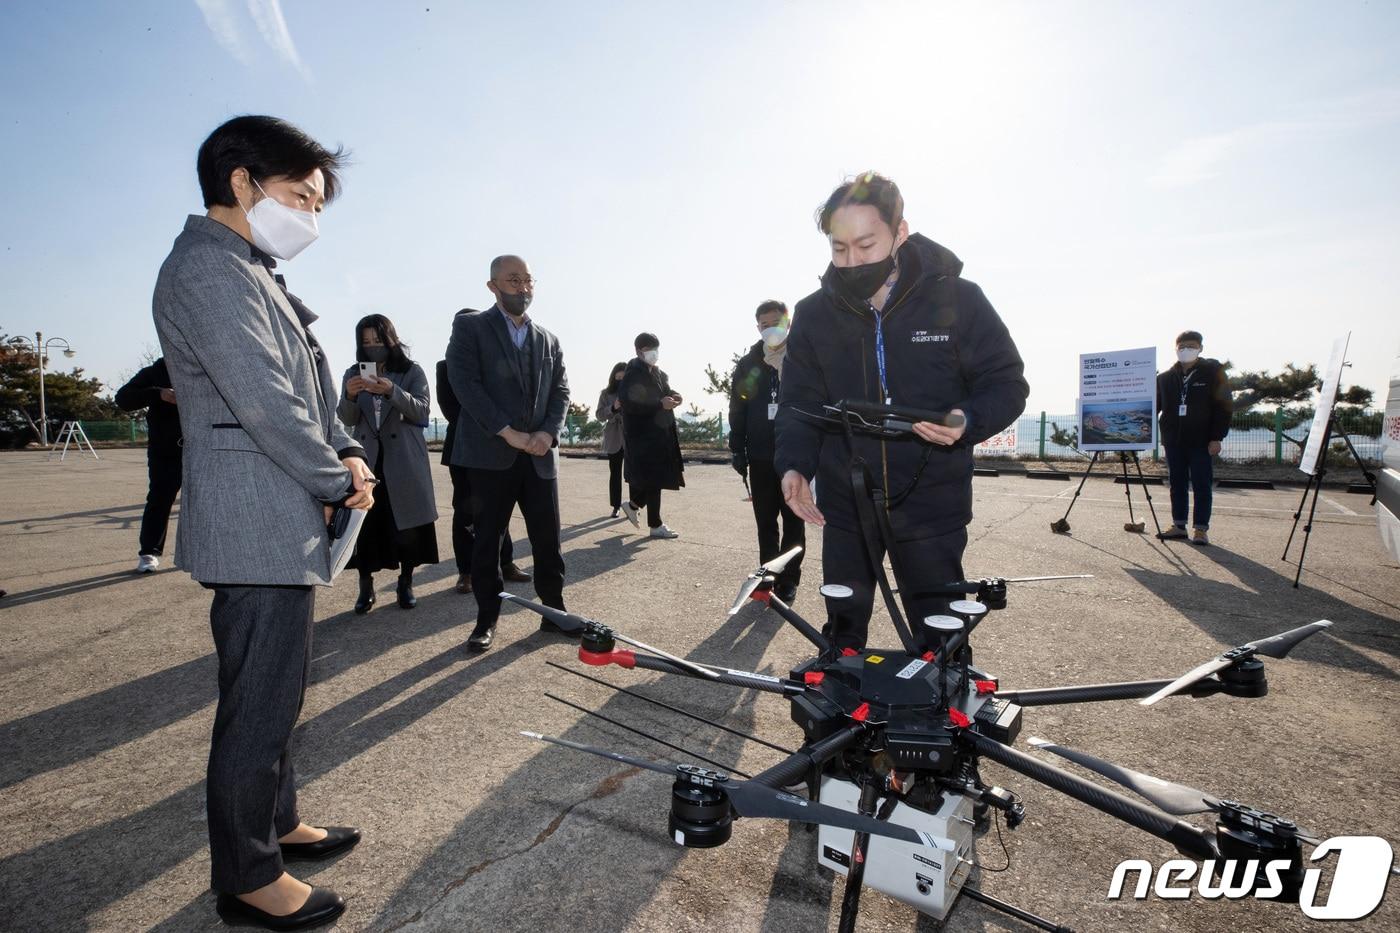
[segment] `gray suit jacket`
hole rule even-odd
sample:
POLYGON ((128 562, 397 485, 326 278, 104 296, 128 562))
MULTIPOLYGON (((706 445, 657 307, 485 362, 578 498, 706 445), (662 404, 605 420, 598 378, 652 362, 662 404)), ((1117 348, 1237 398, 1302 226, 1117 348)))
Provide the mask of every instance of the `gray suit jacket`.
POLYGON ((184 440, 182 505, 176 544, 176 564, 204 583, 305 585, 329 583, 329 551, 323 504, 341 500, 350 491, 350 477, 340 457, 363 454, 335 418, 336 385, 325 356, 307 328, 316 316, 287 293, 248 242, 225 225, 203 216, 191 215, 160 270, 154 292, 153 317, 176 395, 184 440))
POLYGON ((433 485, 424 428, 428 420, 430 397, 425 371, 414 362, 406 373, 381 373, 395 385, 392 394, 383 397, 380 424, 376 428, 372 393, 361 391, 353 401, 346 396, 344 385, 358 373, 358 365, 346 369, 337 413, 365 450, 367 461, 390 490, 390 499, 396 527, 403 530, 435 522, 437 518, 433 485))
POLYGON ((514 464, 519 452, 497 435, 506 426, 528 432, 545 431, 555 440, 547 454, 533 458, 537 474, 544 479, 557 478, 558 440, 567 414, 569 391, 559 340, 551 333, 532 321, 529 334, 534 360, 534 385, 524 385, 511 359, 518 354, 500 310, 493 306, 489 310, 456 315, 446 356, 447 370, 453 391, 463 410, 456 424, 452 464, 471 468, 503 470, 514 464), (527 422, 522 416, 527 396, 534 398, 534 416, 527 422))

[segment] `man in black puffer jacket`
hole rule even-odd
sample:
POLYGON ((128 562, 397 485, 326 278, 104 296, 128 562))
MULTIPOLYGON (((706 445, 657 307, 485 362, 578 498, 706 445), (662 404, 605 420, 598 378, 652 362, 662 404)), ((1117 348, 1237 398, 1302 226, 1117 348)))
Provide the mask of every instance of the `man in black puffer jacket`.
POLYGON ((1173 525, 1159 536, 1164 540, 1185 539, 1191 490, 1195 497, 1192 543, 1204 546, 1209 544, 1208 530, 1212 511, 1213 457, 1220 453, 1221 443, 1228 433, 1233 407, 1227 376, 1218 360, 1200 357, 1203 342, 1200 332, 1184 331, 1176 340, 1178 362, 1157 376, 1157 403, 1159 415, 1159 436, 1165 452, 1169 470, 1173 525))
MULTIPOLYGON (((830 241, 832 260, 819 290, 798 303, 785 359, 777 425, 777 462, 787 503, 805 520, 823 526, 824 583, 849 586, 854 596, 828 600, 828 630, 838 648, 864 648, 874 595, 874 570, 861 536, 849 467, 853 453, 865 459, 875 484, 884 490, 906 588, 962 580, 961 559, 972 514, 972 446, 1011 424, 1024 410, 1028 389, 1020 354, 1001 320, 978 286, 958 277, 963 265, 951 251, 918 234, 909 235, 899 189, 888 179, 870 172, 837 187, 819 213, 817 224, 830 241), (892 440, 856 435, 851 449, 843 435, 829 431, 803 414, 843 399, 962 413, 966 422, 956 429, 923 421, 915 425, 915 436, 892 440)), ((914 597, 916 638, 922 617, 946 611, 946 598, 914 597)))

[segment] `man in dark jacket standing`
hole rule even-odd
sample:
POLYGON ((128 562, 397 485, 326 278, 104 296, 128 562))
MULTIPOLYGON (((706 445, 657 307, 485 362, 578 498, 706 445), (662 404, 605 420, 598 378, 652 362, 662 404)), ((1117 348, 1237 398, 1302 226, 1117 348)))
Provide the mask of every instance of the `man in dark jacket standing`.
POLYGON ((170 514, 182 480, 181 430, 175 394, 163 356, 139 371, 115 393, 116 404, 125 411, 134 412, 146 407, 148 439, 147 449, 149 488, 140 530, 137 573, 152 573, 159 567, 159 558, 164 551, 170 514))
MULTIPOLYGON (((805 542, 805 525, 783 501, 780 477, 774 464, 776 445, 774 431, 790 318, 785 303, 769 299, 758 306, 755 316, 761 338, 740 361, 731 377, 729 442, 734 470, 749 478, 753 509, 757 526, 761 565, 805 542), (782 516, 782 534, 780 540, 778 522, 782 516)), ((779 599, 790 605, 796 597, 802 558, 800 554, 779 573, 774 589, 779 599)))
MULTIPOLYGON (((565 565, 561 551, 558 488, 558 440, 568 408, 569 388, 558 337, 536 323, 527 313, 533 298, 534 281, 526 261, 517 255, 502 255, 492 260, 488 285, 497 301, 488 311, 456 315, 446 355, 446 367, 453 394, 460 405, 450 463, 467 468, 471 486, 475 539, 472 562, 472 585, 478 608, 476 624, 466 643, 469 651, 484 651, 492 645, 500 610, 503 581, 499 556, 512 510, 519 503, 531 545, 536 593, 542 603, 562 611, 565 565)), ((542 620, 540 630, 561 632, 553 622, 542 620)))
POLYGON ((680 536, 662 522, 660 502, 662 489, 676 490, 684 486, 683 465, 674 413, 683 398, 671 389, 667 375, 658 368, 659 340, 654 334, 642 333, 635 338, 634 345, 637 355, 628 365, 624 373, 620 394, 624 429, 624 472, 629 485, 629 499, 620 507, 635 527, 639 527, 638 511, 645 506, 651 538, 672 539, 680 536))
MULTIPOLYGON (((874 594, 875 567, 862 539, 849 468, 853 454, 868 463, 874 483, 884 490, 905 587, 951 582, 963 578, 961 559, 972 514, 972 446, 1006 427, 1023 411, 1028 391, 1021 358, 1004 324, 977 285, 958 277, 963 265, 949 250, 920 235, 910 235, 898 187, 885 177, 869 172, 836 188, 818 214, 818 226, 829 239, 832 259, 819 290, 798 303, 782 372, 776 460, 786 502, 804 520, 823 526, 823 582, 850 587, 852 597, 828 600, 828 631, 838 649, 864 647, 874 594), (919 421, 912 436, 890 440, 858 435, 850 442, 801 414, 845 398, 962 414, 966 421, 957 428, 919 421), (814 500, 811 482, 815 476, 820 503, 814 500)), ((946 611, 946 599, 913 596, 916 630, 922 617, 946 611)))
MULTIPOLYGON (((456 431, 455 426, 461 415, 461 406, 452 390, 451 382, 448 377, 446 359, 438 362, 436 370, 436 386, 438 403, 447 423, 442 451, 441 461, 449 470, 453 490, 452 545, 459 576, 455 588, 458 593, 468 594, 472 593, 471 564, 474 542, 470 480, 467 468, 454 465, 451 460, 456 431)), ((508 529, 503 533, 500 554, 500 565, 504 580, 508 582, 531 582, 532 576, 520 568, 513 562, 513 543, 508 529)), ((457 314, 476 313, 469 309, 464 309, 457 314)))
POLYGON ((1233 407, 1226 374, 1218 360, 1200 357, 1203 341, 1200 332, 1186 330, 1176 338, 1178 362, 1157 376, 1157 385, 1160 437, 1168 462, 1173 522, 1172 527, 1160 535, 1163 540, 1185 539, 1191 488, 1195 498, 1192 544, 1209 545, 1208 531, 1212 509, 1213 457, 1220 452, 1221 443, 1228 433, 1233 407))

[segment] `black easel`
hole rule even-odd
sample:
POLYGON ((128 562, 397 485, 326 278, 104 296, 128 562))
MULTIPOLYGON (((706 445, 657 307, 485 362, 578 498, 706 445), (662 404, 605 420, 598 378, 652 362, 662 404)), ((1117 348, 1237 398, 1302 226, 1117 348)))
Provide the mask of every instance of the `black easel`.
POLYGON ((1334 433, 1339 433, 1370 487, 1372 494, 1371 504, 1375 503, 1378 490, 1376 477, 1364 464, 1346 432, 1336 432, 1335 413, 1328 419, 1319 453, 1316 472, 1308 477, 1298 508, 1293 517, 1293 525, 1281 559, 1287 561, 1288 553, 1309 494, 1312 493, 1313 500, 1309 510, 1297 568, 1292 588, 1298 588, 1318 499, 1326 471, 1327 456, 1334 433))
MULTIPOLYGON (((1137 451, 1118 451, 1123 477, 1123 482, 1131 522, 1123 524, 1124 530, 1135 533, 1144 533, 1146 523, 1136 521, 1131 494, 1132 481, 1129 475, 1127 465, 1130 458, 1136 467, 1138 479, 1150 510, 1159 538, 1162 532, 1141 467, 1137 451)), ((1099 460, 1102 451, 1095 451, 1065 514, 1061 519, 1051 523, 1052 532, 1060 534, 1068 533, 1071 527, 1067 520, 1094 466, 1099 460)))

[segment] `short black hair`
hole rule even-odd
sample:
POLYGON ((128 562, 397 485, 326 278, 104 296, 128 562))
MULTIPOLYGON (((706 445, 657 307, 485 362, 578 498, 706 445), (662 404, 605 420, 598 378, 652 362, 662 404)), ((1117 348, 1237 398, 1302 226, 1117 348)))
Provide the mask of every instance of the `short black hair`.
POLYGON ((1203 340, 1202 336, 1199 332, 1192 330, 1187 330, 1178 335, 1175 342, 1178 346, 1184 342, 1189 341, 1193 341, 1203 345, 1203 340))
POLYGON ((784 315, 788 314, 788 309, 785 303, 776 299, 769 299, 762 302, 757 308, 755 314, 756 319, 760 318, 765 314, 774 311, 782 312, 784 315))
POLYGON ((325 198, 328 204, 337 196, 340 186, 338 172, 344 165, 348 156, 342 146, 331 152, 292 124, 272 116, 246 115, 230 119, 213 131, 200 146, 197 158, 197 173, 206 208, 218 205, 232 207, 238 205, 229 177, 238 167, 246 168, 252 179, 259 183, 271 178, 303 179, 319 167, 324 175, 325 198))
POLYGON ((364 317, 356 324, 355 333, 356 359, 361 362, 368 361, 361 342, 363 329, 372 329, 376 331, 381 341, 389 350, 389 357, 385 364, 385 371, 404 373, 408 371, 412 362, 408 354, 408 347, 401 341, 391 320, 381 314, 372 314, 364 317))
POLYGON ((876 208, 882 219, 892 230, 896 230, 903 218, 904 212, 904 199, 894 181, 873 171, 869 171, 845 181, 834 190, 817 213, 817 224, 822 233, 830 235, 832 216, 837 209, 852 204, 867 204, 876 208))
POLYGON ((659 340, 655 335, 648 332, 644 332, 637 335, 634 341, 634 348, 639 352, 646 349, 659 348, 659 340))

